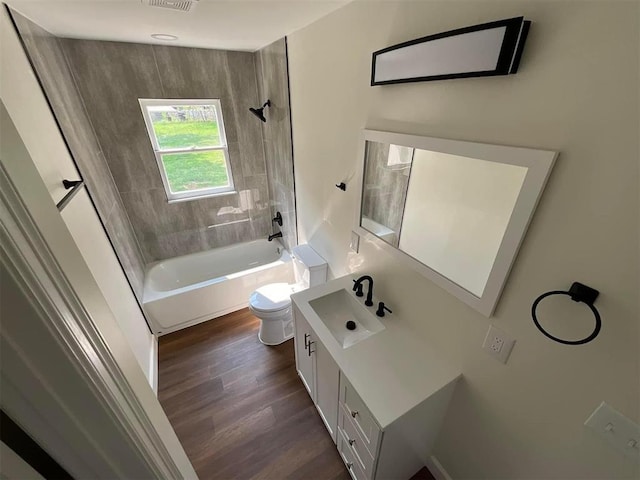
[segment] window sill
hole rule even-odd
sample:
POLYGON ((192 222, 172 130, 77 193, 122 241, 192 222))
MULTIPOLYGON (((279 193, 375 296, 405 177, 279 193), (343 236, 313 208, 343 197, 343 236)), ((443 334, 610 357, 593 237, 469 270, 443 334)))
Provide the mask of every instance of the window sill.
POLYGON ((203 195, 188 197, 168 200, 168 204, 199 200, 208 198, 225 196, 230 195, 239 194, 235 189, 231 191, 216 193, 214 193, 203 195))

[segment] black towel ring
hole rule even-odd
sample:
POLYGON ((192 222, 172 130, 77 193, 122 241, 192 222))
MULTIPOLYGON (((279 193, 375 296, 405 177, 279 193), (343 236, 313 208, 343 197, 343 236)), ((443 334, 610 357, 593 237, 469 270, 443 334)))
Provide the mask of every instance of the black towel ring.
POLYGON ((547 292, 539 296, 534 302, 532 306, 531 313, 534 322, 537 328, 547 337, 562 344, 571 345, 580 345, 585 344, 593 340, 599 334, 601 327, 601 318, 599 312, 593 304, 600 292, 579 282, 574 282, 568 291, 553 291, 547 292), (539 323, 536 314, 536 309, 541 300, 552 295, 569 295, 573 301, 585 303, 588 306, 594 315, 595 319, 595 327, 592 333, 587 337, 583 339, 574 341, 564 340, 554 336, 547 332, 539 323))

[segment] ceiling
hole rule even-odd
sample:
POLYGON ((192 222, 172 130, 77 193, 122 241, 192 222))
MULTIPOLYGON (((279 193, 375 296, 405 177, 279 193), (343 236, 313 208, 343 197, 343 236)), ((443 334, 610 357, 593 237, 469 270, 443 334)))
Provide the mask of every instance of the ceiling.
POLYGON ((145 43, 233 50, 255 51, 311 23, 346 4, 349 0, 297 0, 281 1, 261 0, 255 1, 236 0, 230 1, 204 0, 196 1, 190 12, 177 11, 165 8, 147 6, 147 0, 4 0, 11 6, 53 34, 62 37, 145 43), (172 34, 179 38, 175 41, 161 41, 153 39, 151 34, 172 34))

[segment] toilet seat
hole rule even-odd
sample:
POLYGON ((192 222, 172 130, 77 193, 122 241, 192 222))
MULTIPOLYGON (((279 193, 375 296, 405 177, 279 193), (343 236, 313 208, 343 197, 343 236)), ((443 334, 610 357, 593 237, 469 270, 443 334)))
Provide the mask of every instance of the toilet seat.
POLYGON ((290 295, 302 289, 297 283, 293 285, 285 283, 274 283, 259 288, 250 296, 249 305, 251 309, 257 312, 269 314, 285 311, 291 307, 291 302, 290 295))

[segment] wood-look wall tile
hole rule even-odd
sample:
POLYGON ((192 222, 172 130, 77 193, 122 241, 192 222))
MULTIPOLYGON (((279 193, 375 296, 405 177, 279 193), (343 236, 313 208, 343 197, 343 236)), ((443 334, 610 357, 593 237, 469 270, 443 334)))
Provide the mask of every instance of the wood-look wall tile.
MULTIPOLYGON (((168 204, 164 193, 159 171, 138 104, 138 98, 217 98, 221 100, 230 156, 231 166, 236 192, 247 191, 245 177, 266 174, 260 122, 247 109, 258 104, 255 66, 252 53, 107 42, 65 40, 69 60, 77 77, 87 105, 94 124, 100 126, 97 130, 116 183, 146 259, 161 260, 165 254, 180 255, 216 246, 214 240, 219 238, 219 246, 226 245, 231 237, 241 242, 254 239, 254 228, 237 227, 215 235, 204 231, 208 226, 248 218, 253 221, 247 212, 229 213, 229 208, 243 210, 243 194, 207 198, 168 204)), ((260 194, 268 205, 268 189, 260 194)))
POLYGON ((225 130, 228 143, 237 143, 238 138, 232 99, 232 92, 227 77, 227 71, 236 66, 229 64, 229 52, 220 50, 212 50, 192 48, 153 46, 159 69, 161 73, 164 91, 167 98, 220 99, 225 130))
POLYGON ((163 184, 158 163, 152 149, 149 138, 145 132, 145 136, 132 134, 123 137, 121 145, 113 145, 107 149, 110 160, 110 167, 120 192, 125 192, 157 188, 163 188, 163 184))
POLYGON ((254 175, 245 177, 246 184, 246 188, 252 200, 248 206, 250 211, 254 212, 265 211, 270 211, 270 198, 268 188, 268 179, 266 174, 262 174, 260 175, 254 175))
POLYGON ((231 245, 248 241, 253 240, 251 222, 248 220, 243 222, 224 224, 219 224, 212 228, 202 230, 200 234, 201 242, 206 249, 231 245))
POLYGON ((112 242, 115 251, 121 263, 125 273, 139 302, 142 302, 144 281, 145 265, 144 259, 139 249, 137 240, 130 223, 127 213, 119 200, 115 205, 105 225, 105 228, 112 242))
POLYGON ((237 221, 250 219, 249 212, 244 208, 239 194, 228 194, 208 198, 201 201, 193 202, 194 215, 200 228, 206 229, 213 225, 224 224, 237 221))
POLYGON ((258 89, 262 97, 269 98, 272 104, 268 111, 267 122, 262 124, 266 169, 273 213, 280 211, 283 215, 287 214, 288 219, 281 229, 283 236, 283 243, 288 249, 297 244, 297 228, 295 218, 295 204, 292 149, 288 83, 288 70, 286 48, 286 42, 283 38, 256 52, 256 64, 258 80, 258 89))
POLYGON ((64 46, 79 89, 91 118, 119 191, 155 188, 162 185, 159 172, 138 101, 139 98, 162 98, 163 94, 151 45, 85 40, 64 39, 64 46))
POLYGON ((245 188, 245 175, 247 176, 251 174, 250 169, 244 167, 242 161, 241 148, 237 142, 228 143, 229 158, 232 174, 235 190, 239 191, 245 188), (247 173, 244 173, 246 169, 247 173))
POLYGON ((253 235, 255 239, 264 238, 271 234, 281 230, 280 226, 272 222, 273 215, 271 211, 271 201, 269 193, 268 179, 266 175, 255 175, 257 176, 247 177, 247 196, 252 199, 252 207, 249 212, 252 220, 253 235))
MULTIPOLYGON (((363 213, 372 220, 388 227, 396 232, 400 231, 409 177, 410 165, 403 169, 388 168, 389 145, 377 142, 368 142, 366 150, 366 164, 364 184, 372 187, 365 187, 363 209, 363 213)), ((397 238, 393 243, 397 244, 397 238)))
POLYGON ((201 231, 197 229, 162 234, 153 233, 155 234, 151 237, 146 238, 152 261, 156 261, 202 251, 208 248, 201 242, 201 231))
POLYGON ((130 192, 124 192, 122 196, 125 207, 131 218, 134 228, 144 230, 149 232, 153 231, 159 233, 172 233, 192 229, 194 225, 194 217, 193 202, 186 201, 182 202, 168 203, 164 189, 150 189, 148 190, 138 190, 130 192))
POLYGON ((164 92, 166 98, 188 98, 192 99, 209 98, 217 98, 227 101, 231 94, 230 87, 226 78, 226 73, 229 68, 228 51, 153 45, 153 49, 162 81, 164 92))
POLYGON ((235 115, 235 128, 237 132, 240 149, 241 159, 245 175, 256 175, 265 173, 265 159, 262 144, 262 122, 249 111, 249 107, 259 107, 266 99, 258 98, 254 57, 241 52, 229 52, 229 59, 235 68, 227 70, 227 78, 231 88, 230 102, 235 115))

